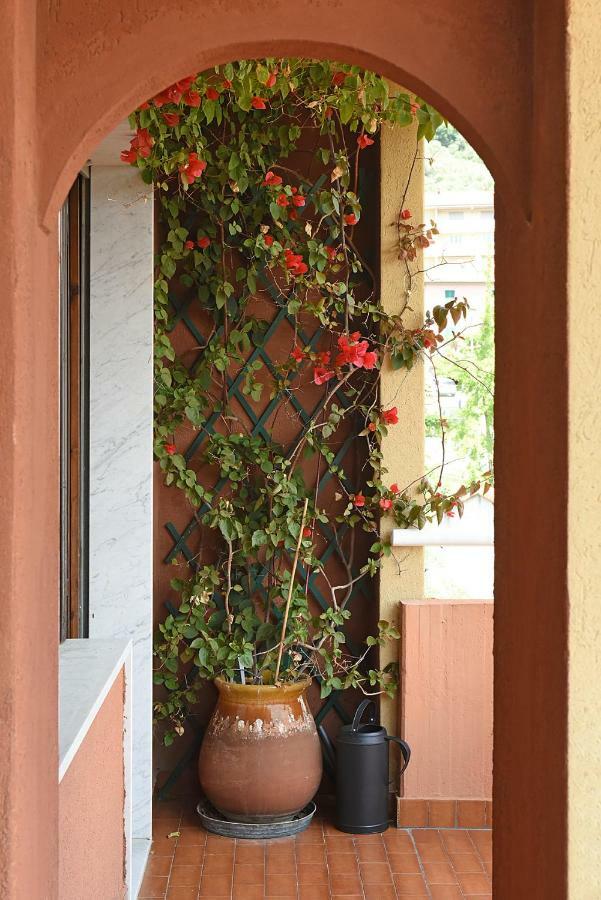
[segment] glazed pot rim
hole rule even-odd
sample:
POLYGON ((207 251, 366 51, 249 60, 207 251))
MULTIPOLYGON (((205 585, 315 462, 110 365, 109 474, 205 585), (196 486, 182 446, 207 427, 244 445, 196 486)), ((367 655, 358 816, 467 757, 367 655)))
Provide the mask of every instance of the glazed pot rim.
POLYGON ((298 694, 308 688, 312 681, 311 677, 306 676, 296 681, 282 683, 278 685, 274 684, 243 684, 236 682, 230 682, 219 676, 214 679, 214 683, 219 691, 230 692, 238 692, 257 695, 257 693, 270 695, 294 694, 298 694))

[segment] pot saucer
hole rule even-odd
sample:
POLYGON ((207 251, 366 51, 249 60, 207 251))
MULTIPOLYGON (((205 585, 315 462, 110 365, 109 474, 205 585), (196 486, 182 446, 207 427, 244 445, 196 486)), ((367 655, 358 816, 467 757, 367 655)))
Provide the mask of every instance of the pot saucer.
POLYGON ((262 840, 286 837, 300 833, 308 827, 316 811, 316 804, 312 801, 303 809, 289 819, 272 823, 267 822, 255 823, 250 822, 245 823, 230 821, 212 807, 204 798, 196 807, 203 827, 209 832, 228 837, 249 840, 262 840))

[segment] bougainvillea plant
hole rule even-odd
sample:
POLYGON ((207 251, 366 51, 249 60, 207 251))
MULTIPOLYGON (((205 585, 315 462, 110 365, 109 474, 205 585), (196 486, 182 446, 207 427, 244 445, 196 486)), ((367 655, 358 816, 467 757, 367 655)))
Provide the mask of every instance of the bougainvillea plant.
MULTIPOLYGON (((360 220, 359 178, 361 155, 370 153, 383 122, 402 128, 417 123, 416 140, 432 138, 442 120, 432 106, 406 93, 391 94, 386 79, 356 67, 302 59, 268 59, 238 62, 182 79, 137 109, 130 119, 135 135, 121 160, 135 167, 160 198, 161 245, 157 256, 155 290, 155 453, 166 483, 184 491, 206 539, 187 576, 171 582, 179 597, 177 609, 160 624, 155 646, 155 679, 167 692, 155 705, 157 718, 170 720, 165 742, 182 732, 186 709, 197 700, 202 681, 216 676, 251 683, 278 683, 317 674, 323 695, 353 686, 367 693, 395 691, 395 667, 378 668, 370 648, 399 636, 394 626, 382 620, 359 654, 349 652, 344 629, 351 614, 347 604, 355 583, 374 576, 390 547, 380 538, 380 516, 390 516, 399 527, 423 527, 427 521, 462 512, 462 497, 481 488, 478 483, 446 495, 426 478, 405 488, 387 477, 379 444, 390 428, 402 428, 397 407, 380 405, 379 372, 387 359, 395 369, 408 369, 437 350, 447 325, 457 326, 466 313, 466 301, 454 300, 429 312, 420 328, 406 328, 403 314, 389 315, 379 303, 376 278, 365 289, 367 265, 357 247, 355 229, 360 220), (269 324, 259 313, 256 300, 266 276, 292 326, 283 359, 270 372, 275 409, 268 428, 255 433, 227 390, 231 376, 240 374, 247 402, 258 404, 267 385, 253 349, 260 345, 269 324), (190 368, 178 358, 171 339, 178 292, 192 290, 207 336, 199 357, 190 368), (365 473, 361 492, 350 492, 344 467, 335 460, 336 435, 350 423, 364 445, 365 473), (334 584, 320 557, 318 534, 323 527, 336 537, 340 554, 348 559, 343 578, 334 584), (217 426, 206 430, 202 465, 194 467, 181 448, 182 429, 202 430, 217 412, 217 426), (307 584, 311 574, 321 577, 329 593, 329 606, 316 613, 310 606, 307 584), (367 560, 355 575, 351 563, 354 530, 358 529, 369 537, 367 560), (320 467, 325 464, 336 477, 340 489, 331 503, 319 497, 320 467), (295 391, 311 391, 321 398, 305 419, 289 404, 295 391), (324 175, 318 190, 295 160, 307 150, 307 134, 316 171, 324 175), (294 410, 298 420, 293 439, 284 441, 274 423, 294 410), (225 488, 215 492, 203 476, 203 469, 217 474, 225 488), (267 571, 267 591, 257 591, 257 570, 267 571), (319 342, 303 341, 300 333, 320 333, 319 342)), ((406 310, 420 253, 437 231, 417 221, 401 201, 397 223, 400 270, 406 310)))

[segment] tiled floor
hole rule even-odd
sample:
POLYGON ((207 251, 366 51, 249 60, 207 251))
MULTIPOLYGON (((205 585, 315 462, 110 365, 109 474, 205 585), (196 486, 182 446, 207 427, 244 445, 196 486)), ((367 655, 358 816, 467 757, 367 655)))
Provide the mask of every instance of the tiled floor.
POLYGON ((456 898, 491 898, 492 847, 490 830, 458 829, 390 829, 382 835, 350 836, 337 831, 325 816, 316 818, 307 831, 294 838, 264 842, 237 841, 208 834, 201 828, 192 804, 177 800, 155 803, 153 847, 139 898, 166 898, 170 900, 196 900, 200 898, 240 900, 255 900, 293 898, 299 900, 324 900, 331 898, 378 900, 425 897, 441 900, 456 898))

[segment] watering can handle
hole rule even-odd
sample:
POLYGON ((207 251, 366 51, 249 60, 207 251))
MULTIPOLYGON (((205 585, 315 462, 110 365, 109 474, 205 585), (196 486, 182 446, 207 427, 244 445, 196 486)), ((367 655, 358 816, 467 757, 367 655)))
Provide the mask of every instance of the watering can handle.
POLYGON ((359 727, 363 714, 369 706, 373 707, 370 717, 370 722, 375 722, 375 715, 376 707, 374 701, 365 698, 358 706, 353 718, 352 725, 352 730, 357 731, 359 727))
POLYGON ((398 775, 402 775, 409 763, 411 755, 411 749, 409 745, 404 741, 398 737, 390 736, 386 736, 386 741, 392 741, 398 744, 400 748, 403 757, 404 763, 398 775))

